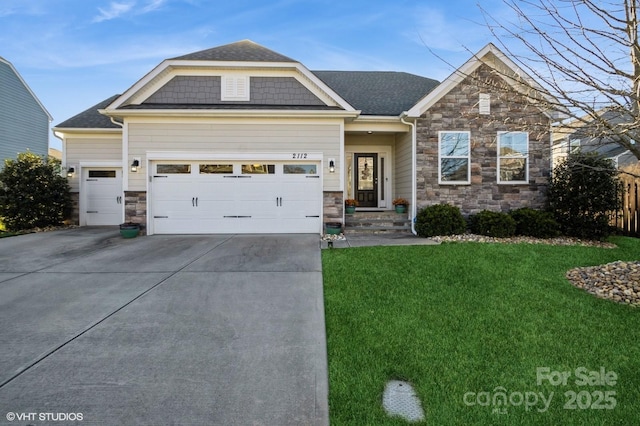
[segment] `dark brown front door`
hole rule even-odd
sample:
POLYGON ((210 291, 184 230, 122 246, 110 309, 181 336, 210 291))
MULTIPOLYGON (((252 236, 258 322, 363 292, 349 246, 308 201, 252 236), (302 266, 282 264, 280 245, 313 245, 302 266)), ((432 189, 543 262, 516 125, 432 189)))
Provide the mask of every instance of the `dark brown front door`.
POLYGON ((378 187, 377 164, 377 154, 355 154, 355 160, 357 173, 356 178, 356 199, 360 207, 378 207, 378 187))

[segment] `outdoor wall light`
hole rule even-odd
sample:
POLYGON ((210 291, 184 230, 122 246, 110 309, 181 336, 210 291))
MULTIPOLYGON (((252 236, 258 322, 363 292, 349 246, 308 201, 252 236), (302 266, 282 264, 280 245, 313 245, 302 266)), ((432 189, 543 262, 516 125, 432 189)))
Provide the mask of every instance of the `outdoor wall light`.
POLYGON ((134 159, 131 165, 131 172, 137 172, 140 165, 140 162, 138 158, 134 159))
POLYGON ((69 167, 67 171, 67 176, 68 178, 72 178, 74 176, 75 172, 75 168, 73 167, 69 167))
POLYGON ((330 159, 329 162, 329 171, 330 173, 334 173, 335 171, 335 161, 334 159, 330 159))

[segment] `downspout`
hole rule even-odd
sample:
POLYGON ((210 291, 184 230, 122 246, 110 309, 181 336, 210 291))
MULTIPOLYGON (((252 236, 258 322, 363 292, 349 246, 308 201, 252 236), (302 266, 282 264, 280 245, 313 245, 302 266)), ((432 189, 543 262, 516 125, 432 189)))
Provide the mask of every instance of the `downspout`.
POLYGON ((417 200, 416 158, 417 143, 416 138, 416 126, 415 122, 408 122, 404 119, 408 116, 406 111, 400 115, 401 122, 411 127, 411 141, 412 146, 411 151, 411 177, 412 190, 411 201, 411 206, 410 210, 411 214, 410 220, 411 226, 411 231, 414 235, 418 235, 415 229, 415 223, 414 219, 417 213, 417 208, 416 204, 417 200))

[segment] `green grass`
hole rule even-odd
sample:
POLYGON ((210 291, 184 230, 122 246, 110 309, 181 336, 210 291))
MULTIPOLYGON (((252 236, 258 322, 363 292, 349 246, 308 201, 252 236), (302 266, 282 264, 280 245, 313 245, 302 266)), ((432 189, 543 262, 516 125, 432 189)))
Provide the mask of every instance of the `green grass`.
POLYGON ((594 425, 635 424, 640 415, 640 309, 598 299, 572 286, 564 277, 567 270, 577 266, 596 265, 613 261, 640 259, 640 240, 618 237, 611 240, 620 246, 614 249, 517 244, 450 243, 437 246, 372 247, 322 251, 330 380, 329 404, 331 425, 405 425, 402 419, 387 417, 381 405, 384 383, 391 379, 403 379, 413 383, 426 411, 426 423, 439 425, 478 424, 587 424, 594 425), (492 396, 496 387, 503 387, 508 395, 518 392, 554 393, 548 411, 542 413, 542 402, 527 411, 524 406, 506 405, 506 414, 493 412, 497 406, 465 405, 463 398, 467 392, 489 392, 492 396), (570 392, 615 391, 616 407, 611 409, 564 409, 570 392), (575 372, 581 366, 593 371, 604 367, 618 375, 616 386, 577 386, 575 372), (567 386, 537 385, 536 367, 547 367, 554 371, 571 371, 567 386))

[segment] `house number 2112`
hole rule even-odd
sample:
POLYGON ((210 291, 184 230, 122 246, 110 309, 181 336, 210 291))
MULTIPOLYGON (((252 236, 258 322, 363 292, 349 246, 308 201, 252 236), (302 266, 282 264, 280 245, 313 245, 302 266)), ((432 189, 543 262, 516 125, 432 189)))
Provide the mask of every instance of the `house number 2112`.
POLYGON ((307 153, 293 153, 292 156, 293 159, 306 159, 307 157, 307 153))

